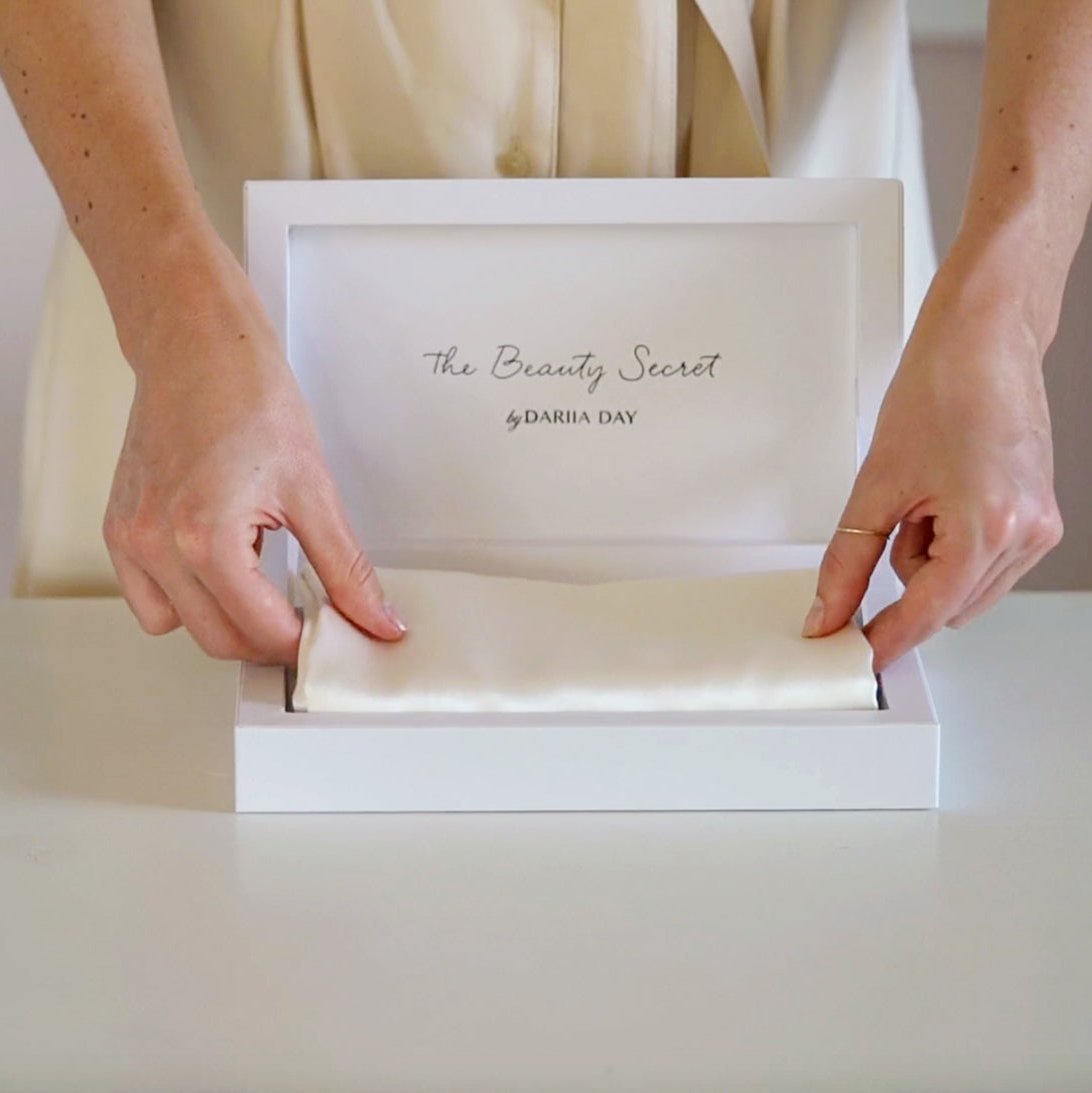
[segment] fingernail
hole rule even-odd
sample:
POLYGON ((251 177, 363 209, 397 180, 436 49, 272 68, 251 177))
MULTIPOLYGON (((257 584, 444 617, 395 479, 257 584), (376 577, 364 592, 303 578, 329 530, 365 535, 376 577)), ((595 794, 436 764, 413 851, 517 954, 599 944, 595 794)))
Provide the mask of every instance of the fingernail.
POLYGON ((802 636, 808 638, 817 636, 822 627, 824 615, 824 604, 820 597, 816 596, 804 622, 802 636))
POLYGON ((408 627, 406 623, 393 605, 388 602, 384 602, 384 611, 389 621, 402 633, 407 633, 408 627))

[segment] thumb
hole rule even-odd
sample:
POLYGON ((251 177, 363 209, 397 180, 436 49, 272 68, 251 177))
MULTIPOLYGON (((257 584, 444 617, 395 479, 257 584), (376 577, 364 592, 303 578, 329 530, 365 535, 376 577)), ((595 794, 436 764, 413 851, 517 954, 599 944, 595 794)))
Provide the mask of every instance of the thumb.
POLYGON ((865 485, 859 479, 821 562, 816 597, 804 623, 803 637, 821 637, 835 632, 846 625, 860 606, 872 574, 884 551, 889 534, 898 520, 883 506, 878 503, 877 488, 865 485))
POLYGON ((386 599, 375 569, 354 536, 335 488, 331 483, 324 488, 305 489, 292 510, 285 513, 285 525, 296 536, 324 587, 333 606, 355 626, 373 636, 386 640, 399 640, 408 628, 395 608, 386 599))

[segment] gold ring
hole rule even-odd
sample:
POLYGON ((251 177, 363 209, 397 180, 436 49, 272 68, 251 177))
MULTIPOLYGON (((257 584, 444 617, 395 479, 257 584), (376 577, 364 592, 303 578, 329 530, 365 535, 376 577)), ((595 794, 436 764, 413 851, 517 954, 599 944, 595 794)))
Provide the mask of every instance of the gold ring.
POLYGON ((863 529, 838 525, 836 529, 837 532, 859 535, 866 535, 878 537, 887 540, 890 536, 891 532, 885 532, 868 529, 863 529))

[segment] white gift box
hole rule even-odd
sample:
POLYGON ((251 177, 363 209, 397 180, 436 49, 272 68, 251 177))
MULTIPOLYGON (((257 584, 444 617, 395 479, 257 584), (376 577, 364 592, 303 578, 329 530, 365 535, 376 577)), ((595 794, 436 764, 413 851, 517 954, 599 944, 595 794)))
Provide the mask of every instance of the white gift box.
MULTIPOLYGON (((889 180, 693 180, 602 180, 251 182, 246 189, 248 271, 275 324, 315 417, 354 526, 377 565, 447 568, 573 580, 695 575, 816 566, 847 497, 901 345, 902 187, 889 180)), ((237 811, 371 811, 929 808, 937 800, 939 729, 919 657, 913 652, 884 672, 876 711, 390 715, 297 712, 290 709, 291 677, 280 669, 243 666, 235 731, 237 811)), ((268 540, 264 564, 291 589, 302 558, 287 536, 268 540)), ((896 595, 897 582, 884 562, 863 605, 868 617, 896 595)))

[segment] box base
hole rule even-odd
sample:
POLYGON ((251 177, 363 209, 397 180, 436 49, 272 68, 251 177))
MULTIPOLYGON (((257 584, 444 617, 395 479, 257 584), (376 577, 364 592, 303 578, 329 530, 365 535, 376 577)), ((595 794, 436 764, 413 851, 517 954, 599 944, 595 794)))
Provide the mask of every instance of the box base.
MULTIPOLYGON (((557 714, 409 714, 295 713, 288 709, 284 670, 246 665, 242 668, 235 734, 236 811, 243 812, 296 812, 917 809, 937 806, 940 732, 919 655, 914 651, 883 672, 880 710, 557 714)), ((398 564, 463 566, 547 576, 579 573, 584 579, 672 572, 706 573, 818 564, 821 546, 767 546, 734 550, 671 546, 622 552, 616 547, 581 547, 579 555, 545 546, 488 554, 478 543, 463 556, 449 545, 427 551, 397 550, 389 559, 398 564)), ((884 562, 876 572, 863 609, 870 617, 898 594, 894 576, 884 562)))
MULTIPOLYGON (((243 712, 235 734, 237 812, 427 811, 907 809, 936 807, 938 782, 939 728, 934 719, 909 720, 895 710, 797 713, 663 714, 501 718, 385 718, 330 714, 294 714, 283 711, 284 677, 280 670, 248 666, 243 670, 243 712)), ((923 680, 916 652, 884 674, 885 694, 903 698, 923 680)))

